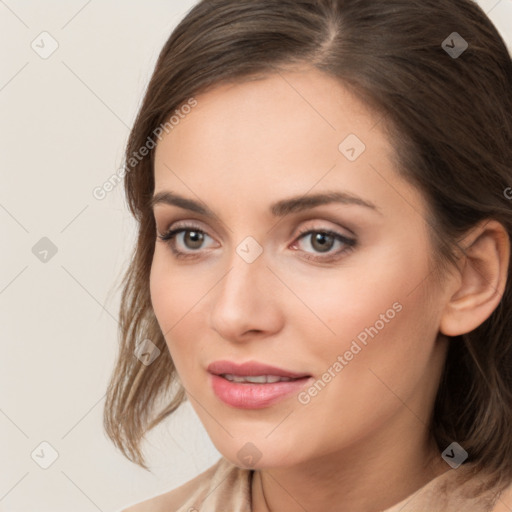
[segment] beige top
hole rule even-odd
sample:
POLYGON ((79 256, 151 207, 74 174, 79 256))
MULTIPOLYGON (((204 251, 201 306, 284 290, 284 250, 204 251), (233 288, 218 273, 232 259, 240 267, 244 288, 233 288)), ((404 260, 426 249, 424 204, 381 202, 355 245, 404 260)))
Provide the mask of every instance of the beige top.
MULTIPOLYGON (((251 512, 251 486, 253 471, 248 469, 241 469, 223 457, 218 462, 196 477, 178 488, 125 509, 121 512, 251 512)), ((468 496, 475 487, 475 481, 471 480, 464 485, 454 486, 459 476, 469 467, 464 464, 457 469, 451 469, 430 481, 423 487, 400 502, 381 512, 512 512, 512 485, 500 495, 495 491, 489 491, 477 499, 468 496)))

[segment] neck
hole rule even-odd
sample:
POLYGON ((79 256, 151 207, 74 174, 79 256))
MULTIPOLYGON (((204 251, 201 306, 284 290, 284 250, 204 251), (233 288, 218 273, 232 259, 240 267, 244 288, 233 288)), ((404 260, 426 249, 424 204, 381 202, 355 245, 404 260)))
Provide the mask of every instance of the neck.
POLYGON ((391 431, 395 428, 394 435, 382 431, 371 439, 362 440, 356 449, 352 447, 292 466, 259 470, 255 471, 252 484, 253 506, 254 512, 275 512, 283 510, 290 512, 318 512, 328 510, 335 510, 339 512, 376 512, 384 510, 403 500, 434 478, 446 472, 449 468, 429 437, 427 429, 417 430, 417 437, 411 438, 412 430, 396 429, 395 425, 390 425, 391 431))

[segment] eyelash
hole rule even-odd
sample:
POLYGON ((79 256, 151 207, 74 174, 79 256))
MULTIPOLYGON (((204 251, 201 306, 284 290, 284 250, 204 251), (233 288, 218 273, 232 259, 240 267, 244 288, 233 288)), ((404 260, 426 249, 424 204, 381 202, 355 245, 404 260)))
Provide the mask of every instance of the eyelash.
MULTIPOLYGON (((346 245, 346 248, 340 250, 333 255, 327 257, 306 255, 303 257, 308 260, 320 262, 328 262, 336 261, 354 249, 357 243, 355 239, 349 238, 329 229, 305 229, 299 231, 298 235, 293 244, 294 245, 299 240, 307 235, 317 234, 321 234, 334 237, 338 241, 346 245)), ((189 259, 198 257, 193 253, 185 253, 176 249, 175 244, 175 239, 178 234, 188 232, 194 232, 203 235, 209 236, 204 230, 192 225, 184 225, 171 230, 163 234, 158 234, 158 238, 168 244, 176 259, 189 259)))

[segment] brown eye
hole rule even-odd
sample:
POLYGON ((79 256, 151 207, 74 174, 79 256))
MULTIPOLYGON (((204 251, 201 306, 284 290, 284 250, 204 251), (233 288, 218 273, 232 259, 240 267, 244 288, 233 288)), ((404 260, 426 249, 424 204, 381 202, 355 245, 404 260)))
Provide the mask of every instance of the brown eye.
POLYGON ((204 241, 204 233, 197 231, 188 230, 184 231, 183 242, 186 247, 190 249, 200 249, 202 244, 204 241))
POLYGON ((311 242, 311 246, 316 250, 320 252, 328 252, 333 246, 335 241, 335 237, 326 233, 318 232, 312 234, 311 242))
POLYGON ((326 262, 334 261, 342 257, 354 249, 357 243, 355 239, 346 237, 339 233, 328 229, 311 229, 300 232, 300 235, 294 245, 302 247, 301 253, 303 258, 313 261, 326 262), (337 243, 339 247, 335 252, 334 249, 337 243))
POLYGON ((206 238, 211 238, 202 230, 193 226, 181 227, 171 230, 163 235, 159 234, 157 237, 167 244, 168 244, 171 250, 176 257, 182 259, 188 259, 200 257, 206 238))

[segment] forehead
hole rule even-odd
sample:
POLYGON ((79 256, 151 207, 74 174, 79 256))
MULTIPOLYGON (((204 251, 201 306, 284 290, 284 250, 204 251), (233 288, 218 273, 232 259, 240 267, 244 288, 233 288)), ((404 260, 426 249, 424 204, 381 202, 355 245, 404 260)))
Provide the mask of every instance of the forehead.
POLYGON ((193 193, 206 198, 214 192, 219 199, 246 204, 252 201, 264 191, 269 200, 306 193, 313 187, 324 189, 344 188, 361 196, 362 189, 371 202, 378 203, 377 199, 391 199, 398 194, 386 181, 402 187, 394 168, 393 149, 379 125, 380 115, 372 111, 337 80, 319 71, 307 70, 282 72, 255 80, 246 80, 240 83, 224 84, 196 97, 197 104, 157 145, 155 159, 155 191, 172 189, 189 195, 193 193))
POLYGON ((313 69, 292 72, 282 72, 254 80, 245 80, 241 83, 224 84, 196 97, 197 106, 177 124, 159 146, 158 152, 164 149, 170 152, 174 149, 191 153, 201 150, 201 154, 215 157, 215 161, 231 161, 236 157, 242 156, 247 159, 256 155, 259 161, 269 156, 274 162, 278 152, 292 158, 294 153, 300 160, 301 154, 317 149, 337 157, 339 144, 348 134, 355 134, 367 144, 385 146, 385 142, 378 131, 371 130, 380 118, 370 112, 368 108, 332 77, 313 69))

